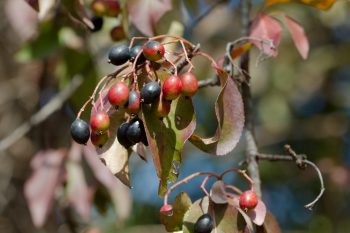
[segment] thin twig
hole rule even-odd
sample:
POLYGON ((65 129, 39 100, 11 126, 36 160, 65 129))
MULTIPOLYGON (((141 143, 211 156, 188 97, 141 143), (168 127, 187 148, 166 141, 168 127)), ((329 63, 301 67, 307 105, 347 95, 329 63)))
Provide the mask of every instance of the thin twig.
POLYGON ((218 86, 220 85, 220 81, 218 77, 216 76, 213 77, 208 79, 198 81, 198 87, 201 88, 211 86, 218 86))
POLYGON ((44 121, 55 112, 61 108, 66 100, 70 98, 72 95, 83 82, 83 77, 80 75, 76 75, 69 84, 48 103, 42 108, 38 112, 31 116, 29 120, 21 125, 16 129, 8 136, 0 141, 0 151, 3 151, 7 149, 20 139, 34 127, 38 125, 44 121))

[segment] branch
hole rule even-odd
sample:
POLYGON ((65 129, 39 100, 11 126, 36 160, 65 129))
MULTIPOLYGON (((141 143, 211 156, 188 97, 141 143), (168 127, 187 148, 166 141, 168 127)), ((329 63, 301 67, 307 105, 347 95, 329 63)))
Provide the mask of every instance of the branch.
POLYGON ((198 87, 201 88, 211 86, 218 86, 220 85, 220 81, 218 77, 216 76, 213 77, 208 79, 198 81, 198 87))
MULTIPOLYGON (((178 62, 177 61, 176 67, 178 71, 181 71, 185 66, 189 64, 189 60, 194 56, 192 55, 200 50, 200 44, 197 44, 196 46, 192 48, 192 50, 188 52, 188 56, 183 58, 178 62)), ((170 73, 174 73, 175 71, 174 67, 173 69, 172 67, 169 71, 170 73)))
POLYGON ((29 120, 21 125, 16 129, 8 136, 0 141, 0 151, 3 151, 7 149, 20 139, 31 130, 31 128, 38 125, 47 119, 48 117, 61 108, 65 101, 71 97, 71 96, 83 82, 83 77, 80 75, 76 75, 72 80, 69 85, 52 99, 42 108, 38 112, 31 116, 29 120))

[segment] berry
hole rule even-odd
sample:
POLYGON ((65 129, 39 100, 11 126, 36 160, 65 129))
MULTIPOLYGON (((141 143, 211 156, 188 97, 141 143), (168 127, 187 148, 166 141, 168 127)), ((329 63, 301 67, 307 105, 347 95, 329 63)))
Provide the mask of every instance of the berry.
POLYGON ((111 105, 116 106, 121 106, 127 103, 129 96, 129 90, 127 85, 123 82, 118 82, 113 85, 110 88, 108 92, 108 99, 111 105))
POLYGON ((127 111, 132 114, 136 114, 140 109, 140 93, 136 91, 130 91, 127 104, 126 105, 127 111))
POLYGON ((173 214, 173 209, 172 205, 163 205, 160 210, 160 213, 167 216, 172 216, 173 214))
POLYGON ((91 133, 90 137, 92 144, 100 148, 102 148, 104 144, 105 145, 109 138, 109 132, 107 132, 109 131, 105 132, 101 134, 100 134, 93 132, 91 133))
POLYGON ((125 32, 122 26, 116 26, 112 28, 110 32, 111 39, 114 41, 118 41, 122 40, 126 38, 125 32))
POLYGON ((141 99, 143 99, 143 102, 147 104, 154 102, 160 95, 161 89, 158 83, 158 82, 153 81, 148 83, 142 88, 141 93, 141 99))
POLYGON ((196 77, 192 73, 188 72, 186 73, 185 73, 180 77, 182 85, 182 93, 184 96, 191 97, 197 92, 198 88, 198 82, 196 77))
MULTIPOLYGON (((142 48, 142 46, 138 46, 140 45, 136 46, 135 46, 130 49, 130 56, 133 61, 137 56, 140 51, 141 53, 142 48)), ((137 60, 137 64, 143 64, 141 63, 145 62, 146 58, 144 56, 142 52, 140 55, 137 60)))
POLYGON ((213 222, 212 217, 208 214, 203 214, 201 217, 200 216, 194 226, 194 233, 210 233, 212 231, 213 227, 213 222))
POLYGON ((94 28, 89 30, 93 31, 91 32, 96 32, 101 30, 103 25, 103 21, 104 22, 102 17, 96 16, 94 16, 90 19, 94 26, 94 28))
POLYGON ((118 127, 117 134, 117 138, 120 144, 126 148, 127 149, 133 145, 135 144, 133 143, 127 138, 126 133, 129 126, 129 123, 125 122, 118 127))
POLYGON ((145 131, 144 128, 143 123, 140 119, 136 118, 134 118, 129 124, 129 126, 126 131, 126 136, 128 140, 135 144, 141 142, 143 135, 145 135, 145 131))
POLYGON ((85 121, 80 119, 76 119, 71 125, 70 132, 72 137, 74 141, 80 144, 85 144, 88 142, 90 135, 90 131, 89 126, 85 121))
POLYGON ((248 210, 253 209, 257 206, 258 202, 258 198, 255 192, 251 190, 250 190, 242 193, 239 199, 239 204, 242 209, 247 211, 248 210))
POLYGON ((110 119, 108 115, 105 111, 100 111, 91 117, 90 121, 90 125, 93 132, 97 133, 101 133, 106 132, 109 128, 110 123, 110 119))
POLYGON ((120 46, 116 46, 111 49, 108 55, 109 62, 116 66, 121 65, 127 62, 130 58, 130 51, 128 46, 124 45, 118 45, 120 46))
POLYGON ((164 80, 164 81, 162 89, 163 93, 163 97, 167 100, 173 100, 177 98, 181 93, 182 87, 181 79, 177 76, 176 75, 172 75, 168 77, 164 80))
POLYGON ((152 104, 151 110, 152 112, 156 117, 162 119, 160 118, 166 117, 169 113, 171 109, 171 101, 165 99, 161 97, 157 99, 157 101, 152 104))
POLYGON ((164 57, 165 49, 163 45, 159 42, 155 41, 150 41, 143 45, 143 54, 145 57, 147 59, 151 61, 157 61, 163 58, 164 57))
POLYGON ((95 15, 100 16, 102 16, 106 14, 107 12, 107 7, 104 0, 94 0, 91 4, 91 6, 90 6, 95 15))
POLYGON ((116 17, 120 14, 121 10, 121 8, 119 2, 116 0, 104 0, 105 2, 106 8, 107 6, 106 16, 112 17, 116 17))

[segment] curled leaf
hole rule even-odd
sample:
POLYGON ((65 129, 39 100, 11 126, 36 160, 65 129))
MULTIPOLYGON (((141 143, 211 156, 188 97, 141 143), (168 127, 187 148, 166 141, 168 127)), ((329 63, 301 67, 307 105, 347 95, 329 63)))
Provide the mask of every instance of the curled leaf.
POLYGON ((304 30, 304 28, 297 22, 293 19, 287 16, 285 16, 285 20, 289 31, 290 32, 295 45, 302 58, 305 59, 308 57, 309 49, 309 42, 304 30))
POLYGON ((257 206, 253 209, 248 211, 247 214, 255 224, 260 226, 263 225, 265 219, 266 213, 266 207, 264 203, 260 200, 259 199, 257 206))
POLYGON ((213 202, 217 204, 224 204, 228 202, 227 195, 225 188, 225 184, 222 180, 218 180, 213 184, 211 189, 210 192, 210 197, 213 202))

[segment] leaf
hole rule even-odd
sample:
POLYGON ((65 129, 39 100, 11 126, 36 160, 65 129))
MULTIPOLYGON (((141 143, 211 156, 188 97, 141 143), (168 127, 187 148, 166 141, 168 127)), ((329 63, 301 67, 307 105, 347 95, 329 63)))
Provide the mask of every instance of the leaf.
POLYGON ((250 42, 246 42, 248 43, 244 43, 238 47, 234 48, 231 52, 231 56, 233 60, 234 59, 240 56, 251 49, 252 47, 252 43, 250 42))
POLYGON ((264 14, 258 14, 252 24, 251 28, 250 37, 256 38, 258 39, 265 40, 265 42, 261 41, 253 40, 250 41, 265 54, 269 56, 276 57, 278 53, 277 49, 280 43, 281 38, 282 28, 280 22, 274 18, 268 15, 264 14), (267 42, 266 40, 270 40, 273 44, 267 42))
POLYGON ((165 225, 166 230, 169 232, 179 231, 182 230, 183 220, 185 214, 188 210, 192 204, 191 200, 187 194, 183 192, 181 192, 175 197, 173 205, 173 213, 171 216, 167 216, 163 214, 160 214, 160 220, 163 225, 165 225))
POLYGON ((135 26, 138 30, 147 36, 151 36, 154 35, 153 27, 164 14, 172 9, 172 5, 171 0, 128 0, 128 8, 129 12, 130 20, 135 26))
POLYGON ((225 183, 221 180, 217 180, 212 186, 212 187, 210 191, 210 197, 213 202, 217 204, 225 204, 228 202, 226 194, 225 183))
POLYGON ((280 228, 278 223, 273 215, 269 212, 267 212, 265 220, 263 226, 258 226, 257 229, 257 233, 280 233, 282 232, 280 228))
POLYGON ((236 85, 230 76, 220 68, 217 67, 217 75, 219 76, 222 89, 221 90, 215 104, 215 111, 218 123, 218 126, 216 130, 215 135, 209 138, 202 138, 198 135, 194 134, 190 137, 190 142, 203 151, 209 153, 216 155, 224 155, 230 152, 234 149, 238 142, 242 133, 244 124, 244 111, 242 98, 240 93, 236 85))
POLYGON ((164 195, 167 189, 167 184, 176 180, 179 174, 179 168, 181 165, 181 155, 185 143, 193 132, 196 126, 193 103, 191 99, 181 96, 172 102, 169 115, 161 120, 155 117, 151 109, 151 106, 144 105, 142 110, 143 114, 143 119, 145 127, 147 138, 157 173, 158 177, 160 178, 159 191, 158 190, 159 195, 164 195))
POLYGON ((308 39, 306 35, 303 27, 297 22, 293 19, 287 16, 284 16, 289 32, 290 32, 295 45, 302 58, 305 59, 308 57, 309 49, 309 44, 308 39))
POLYGON ((237 208, 237 209, 243 217, 246 224, 246 229, 247 229, 249 233, 254 233, 255 231, 254 232, 254 227, 252 222, 250 218, 241 208, 237 208))
POLYGON ((335 0, 266 0, 265 2, 265 6, 270 6, 285 3, 298 3, 310 6, 323 10, 327 10, 337 1, 335 0))
POLYGON ((25 0, 35 11, 39 12, 39 0, 25 0))
POLYGON ((250 210, 248 210, 247 214, 252 220, 255 224, 260 226, 263 225, 266 215, 266 207, 264 203, 260 200, 259 200, 257 205, 254 209, 250 210))
POLYGON ((66 150, 48 150, 38 152, 33 159, 31 164, 33 171, 32 175, 30 177, 26 182, 24 188, 24 193, 28 203, 33 222, 36 227, 41 227, 43 226, 48 215, 49 214, 53 204, 54 196, 56 189, 61 184, 63 180, 64 174, 63 166, 66 156, 66 150))
POLYGON ((79 22, 84 24, 90 29, 94 29, 94 25, 91 21, 88 15, 86 8, 85 8, 83 0, 62 0, 61 2, 65 7, 68 12, 71 19, 79 22))

